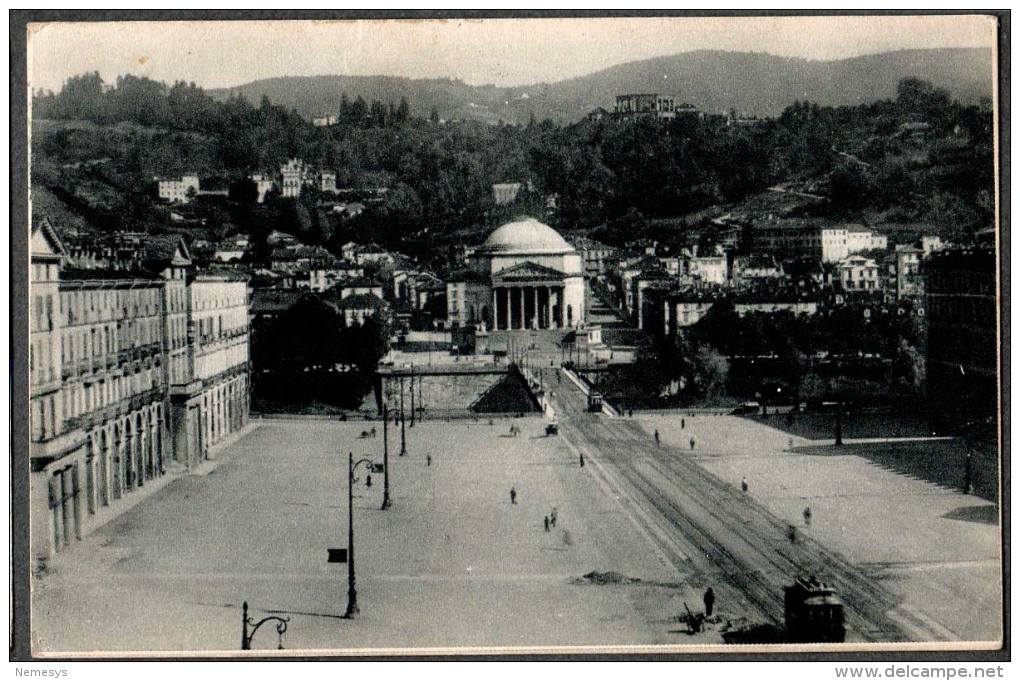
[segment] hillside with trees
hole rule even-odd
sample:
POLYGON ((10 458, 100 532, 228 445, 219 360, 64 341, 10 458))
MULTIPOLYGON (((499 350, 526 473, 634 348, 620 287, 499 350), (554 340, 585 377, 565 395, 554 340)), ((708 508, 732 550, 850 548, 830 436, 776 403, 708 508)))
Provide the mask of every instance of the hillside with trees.
POLYGON ((827 107, 811 102, 791 102, 778 117, 734 125, 719 117, 623 122, 611 118, 560 125, 548 120, 521 125, 451 124, 413 115, 406 101, 383 102, 340 96, 336 125, 317 127, 265 97, 256 105, 239 96, 220 102, 192 84, 167 85, 129 76, 106 85, 95 72, 70 79, 60 93, 43 93, 33 101, 32 190, 38 209, 53 210, 95 230, 180 231, 154 196, 154 178, 190 172, 233 189, 227 197, 203 197, 188 208, 214 233, 245 232, 259 237, 276 228, 295 233, 307 242, 336 248, 347 240, 372 241, 425 259, 442 255, 444 247, 479 240, 491 228, 518 213, 544 214, 547 199, 555 197, 556 210, 542 217, 560 230, 585 230, 614 245, 649 236, 668 246, 685 244, 688 231, 704 228, 711 213, 751 204, 770 187, 808 188, 819 200, 800 210, 805 217, 870 223, 923 223, 936 233, 959 240, 993 223, 993 114, 988 103, 965 104, 932 83, 914 78, 901 79, 894 98, 853 106, 827 107), (335 170, 338 186, 356 192, 386 188, 386 194, 357 216, 341 218, 323 209, 320 195, 308 191, 298 201, 276 198, 258 206, 243 186, 248 173, 273 173, 284 160, 297 157, 316 168, 335 170), (525 187, 515 205, 495 206, 491 184, 518 181, 525 187))

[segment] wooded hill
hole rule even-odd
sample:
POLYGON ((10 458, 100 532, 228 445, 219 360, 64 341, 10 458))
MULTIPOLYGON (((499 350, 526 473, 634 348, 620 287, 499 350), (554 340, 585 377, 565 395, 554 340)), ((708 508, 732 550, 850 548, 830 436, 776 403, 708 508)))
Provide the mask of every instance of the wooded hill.
POLYGON ((955 100, 948 91, 913 77, 899 82, 894 98, 839 108, 792 100, 778 117, 750 125, 728 125, 720 119, 622 122, 610 119, 558 125, 550 120, 523 126, 496 126, 473 122, 446 124, 417 116, 403 102, 341 98, 338 124, 321 128, 265 97, 256 105, 239 96, 221 103, 193 85, 125 77, 108 86, 94 73, 69 80, 61 93, 38 96, 33 103, 32 182, 37 208, 58 211, 97 230, 179 230, 154 195, 154 177, 192 172, 235 187, 229 198, 198 202, 189 210, 220 231, 246 231, 258 237, 274 227, 297 233, 310 242, 336 246, 347 240, 372 241, 415 255, 435 255, 444 245, 479 240, 487 230, 519 213, 538 214, 560 230, 588 229, 611 244, 649 236, 667 244, 684 242, 686 230, 702 225, 709 209, 738 206, 780 183, 810 186, 819 197, 806 216, 866 222, 880 229, 883 222, 926 223, 932 232, 959 239, 993 224, 992 109, 955 100), (338 187, 388 189, 385 200, 353 219, 341 219, 321 207, 321 197, 310 191, 298 202, 276 199, 261 207, 237 185, 249 173, 273 173, 287 158, 337 172, 338 187), (492 200, 492 183, 519 182, 526 188, 515 205, 497 207, 492 200), (544 215, 545 199, 556 196, 556 212, 544 215))
POLYGON ((701 50, 623 64, 577 78, 520 87, 473 86, 454 79, 415 79, 381 76, 325 76, 272 78, 208 92, 220 102, 241 95, 254 102, 266 95, 273 103, 292 109, 309 119, 337 113, 344 92, 350 100, 397 102, 405 98, 413 115, 425 118, 433 112, 442 119, 526 124, 531 118, 564 124, 574 122, 599 106, 612 110, 616 95, 638 92, 655 92, 676 97, 677 103, 686 102, 711 115, 734 110, 750 116, 777 116, 792 102, 805 99, 823 106, 850 106, 893 98, 900 80, 914 76, 951 92, 964 104, 991 97, 991 50, 959 47, 955 49, 906 50, 832 61, 822 61, 780 57, 765 54, 701 50))

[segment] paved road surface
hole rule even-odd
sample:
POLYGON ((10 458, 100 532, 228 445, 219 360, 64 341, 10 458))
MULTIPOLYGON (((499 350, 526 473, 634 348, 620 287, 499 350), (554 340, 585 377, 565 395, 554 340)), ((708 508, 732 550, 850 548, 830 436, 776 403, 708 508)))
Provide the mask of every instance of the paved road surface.
MULTIPOLYGON (((998 633, 995 528, 958 522, 952 527, 960 535, 955 566, 934 547, 924 548, 929 561, 941 558, 957 574, 962 559, 976 583, 964 584, 961 576, 939 582, 930 581, 909 599, 886 589, 873 574, 814 540, 815 532, 801 526, 800 509, 781 518, 734 485, 716 476, 722 472, 733 478, 733 465, 704 460, 698 441, 690 452, 687 438, 695 429, 680 430, 678 416, 653 421, 663 429, 660 448, 649 434, 652 426, 633 419, 584 414, 584 395, 571 383, 563 379, 553 401, 562 421, 564 436, 619 485, 621 492, 640 510, 643 521, 655 530, 655 537, 676 564, 692 566, 705 581, 722 581, 722 599, 737 599, 746 604, 747 610, 779 626, 782 622, 781 589, 793 576, 815 574, 838 588, 847 606, 848 639, 865 642, 993 640, 998 633), (959 605, 955 614, 931 605, 932 597, 959 605), (799 526, 796 544, 787 539, 790 524, 799 526), (915 598, 919 592, 927 592, 928 602, 915 598)), ((927 529, 879 525, 872 521, 887 515, 875 512, 865 521, 869 556, 876 553, 874 545, 894 554, 901 544, 910 545, 933 539, 927 529)), ((819 480, 819 486, 832 496, 839 496, 839 487, 856 488, 858 478, 841 479, 848 469, 835 465, 829 474, 834 480, 819 480)), ((926 510, 914 496, 902 500, 904 517, 911 518, 926 510)), ((757 429, 763 435, 773 431, 757 427, 735 429, 735 435, 745 438, 757 429)), ((846 545, 846 536, 825 535, 826 545, 846 545)), ((774 437, 760 449, 781 451, 774 437)), ((549 369, 546 381, 556 381, 555 372, 549 369)), ((906 480, 909 485, 931 487, 915 480, 906 480)), ((744 440, 737 449, 755 449, 744 440)), ((771 489, 783 486, 772 476, 771 489)), ((897 484, 901 476, 889 475, 892 484, 897 484)), ((864 478, 873 481, 877 476, 870 471, 864 478)), ((707 420, 699 418, 701 433, 707 420)), ((945 566, 931 565, 933 571, 945 566)))

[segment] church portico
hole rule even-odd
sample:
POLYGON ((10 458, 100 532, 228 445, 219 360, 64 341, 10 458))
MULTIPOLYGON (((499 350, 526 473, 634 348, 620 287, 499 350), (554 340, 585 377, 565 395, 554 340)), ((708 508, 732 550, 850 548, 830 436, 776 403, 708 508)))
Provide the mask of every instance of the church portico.
POLYGON ((566 322, 563 315, 564 281, 563 273, 528 262, 497 273, 492 279, 493 295, 493 307, 496 311, 495 329, 539 329, 562 328, 566 322))
POLYGON ((545 329, 562 328, 564 324, 560 305, 558 301, 562 299, 562 286, 539 285, 529 286, 519 286, 507 285, 493 287, 493 307, 497 312, 495 329, 545 329))

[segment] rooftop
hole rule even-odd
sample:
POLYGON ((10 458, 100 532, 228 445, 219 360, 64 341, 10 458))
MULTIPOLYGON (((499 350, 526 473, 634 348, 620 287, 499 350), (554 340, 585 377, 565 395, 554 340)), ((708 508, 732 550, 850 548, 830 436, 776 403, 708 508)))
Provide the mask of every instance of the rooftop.
POLYGON ((484 243, 482 250, 492 253, 542 253, 547 254, 570 253, 575 252, 572 246, 558 233, 550 227, 533 218, 527 217, 503 225, 491 233, 484 243))

